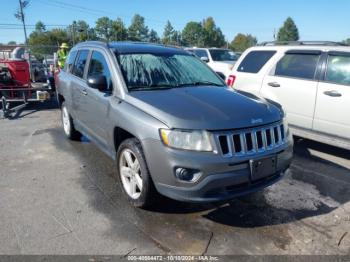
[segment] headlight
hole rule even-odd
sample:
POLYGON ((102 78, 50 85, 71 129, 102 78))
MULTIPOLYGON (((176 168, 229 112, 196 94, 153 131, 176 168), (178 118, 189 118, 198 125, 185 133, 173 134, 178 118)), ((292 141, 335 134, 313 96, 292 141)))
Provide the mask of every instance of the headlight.
POLYGON ((214 151, 210 141, 210 134, 205 131, 196 131, 178 130, 160 129, 160 137, 164 144, 172 148, 188 150, 209 152, 214 151))

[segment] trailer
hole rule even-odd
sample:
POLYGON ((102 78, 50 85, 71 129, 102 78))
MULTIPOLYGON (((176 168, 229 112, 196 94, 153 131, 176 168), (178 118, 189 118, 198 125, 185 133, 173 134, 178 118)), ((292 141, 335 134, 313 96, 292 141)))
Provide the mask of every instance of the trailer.
POLYGON ((29 65, 27 61, 23 59, 16 59, 6 58, 4 59, 0 59, 0 99, 1 103, 0 112, 0 117, 4 118, 11 117, 12 114, 17 112, 25 107, 30 103, 39 101, 44 102, 50 99, 51 95, 51 89, 49 84, 45 83, 31 83, 29 65))

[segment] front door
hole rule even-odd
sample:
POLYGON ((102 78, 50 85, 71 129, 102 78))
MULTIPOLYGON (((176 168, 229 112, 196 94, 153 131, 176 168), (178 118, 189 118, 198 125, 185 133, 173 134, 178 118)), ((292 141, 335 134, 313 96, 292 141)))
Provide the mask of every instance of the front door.
POLYGON ((328 55, 326 71, 324 77, 324 81, 319 83, 316 105, 314 124, 314 130, 338 136, 343 138, 350 139, 350 118, 349 114, 350 110, 350 53, 331 52, 328 55))
POLYGON ((316 69, 320 58, 321 52, 319 51, 299 51, 288 51, 281 59, 269 75, 264 77, 261 93, 264 97, 271 99, 281 104, 286 112, 290 124, 296 126, 309 129, 312 129, 318 81, 316 79, 316 69))
POLYGON ((95 76, 102 75, 106 77, 108 85, 108 92, 100 92, 99 90, 88 87, 86 97, 87 107, 85 108, 84 117, 83 117, 87 123, 93 136, 103 147, 107 147, 108 132, 107 134, 108 118, 109 100, 111 99, 113 87, 110 68, 108 64, 107 60, 103 53, 99 51, 93 51, 91 57, 87 77, 91 76, 95 76))

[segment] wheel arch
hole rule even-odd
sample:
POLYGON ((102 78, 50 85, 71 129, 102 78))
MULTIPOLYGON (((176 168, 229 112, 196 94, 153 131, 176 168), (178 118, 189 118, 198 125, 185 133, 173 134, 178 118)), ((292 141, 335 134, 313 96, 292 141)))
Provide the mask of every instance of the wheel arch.
POLYGON ((65 100, 64 96, 58 93, 57 94, 57 101, 60 108, 62 107, 63 102, 65 102, 65 100))
POLYGON ((141 143, 141 140, 136 136, 130 132, 121 127, 117 126, 115 127, 114 128, 113 136, 114 142, 115 152, 117 152, 119 147, 121 143, 127 139, 134 138, 138 139, 141 143))

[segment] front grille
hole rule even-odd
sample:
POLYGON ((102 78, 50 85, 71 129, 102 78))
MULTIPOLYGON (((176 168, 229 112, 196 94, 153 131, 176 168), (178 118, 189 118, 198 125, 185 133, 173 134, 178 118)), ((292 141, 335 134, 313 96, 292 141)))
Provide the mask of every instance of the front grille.
POLYGON ((241 156, 263 152, 275 149, 287 142, 286 131, 284 127, 283 123, 279 122, 268 126, 264 126, 250 129, 234 131, 215 133, 214 134, 219 153, 226 157, 241 156))

